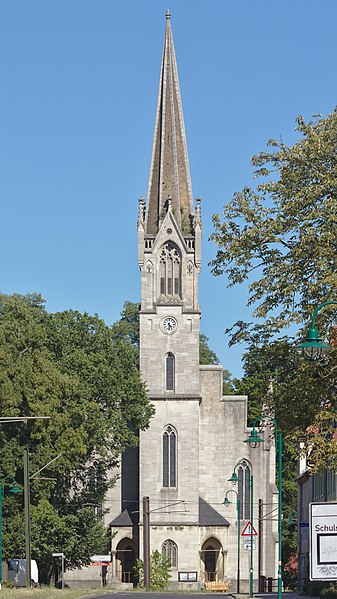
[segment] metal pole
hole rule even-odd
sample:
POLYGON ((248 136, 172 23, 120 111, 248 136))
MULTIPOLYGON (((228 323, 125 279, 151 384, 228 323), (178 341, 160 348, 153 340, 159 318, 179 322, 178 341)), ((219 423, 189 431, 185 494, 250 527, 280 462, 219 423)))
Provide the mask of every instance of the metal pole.
POLYGON ((278 539, 279 543, 278 574, 278 599, 282 599, 282 496, 283 490, 282 486, 283 480, 282 466, 283 468, 282 459, 282 434, 280 431, 278 434, 278 441, 279 475, 279 490, 278 513, 278 539))
POLYGON ((258 540, 258 568, 259 580, 259 584, 258 588, 260 593, 265 591, 264 585, 262 585, 262 568, 263 546, 263 542, 262 544, 263 538, 263 500, 259 498, 259 517, 258 540))
POLYGON ((4 489, 4 483, 5 482, 1 481, 0 486, 0 591, 2 587, 2 508, 4 489))
POLYGON ((64 554, 62 554, 62 559, 61 557, 62 565, 61 563, 62 573, 62 578, 61 587, 63 591, 64 589, 64 554))
POLYGON ((332 301, 328 301, 324 302, 317 307, 314 311, 312 315, 311 322, 311 329, 314 329, 315 327, 315 318, 318 312, 324 307, 328 305, 337 304, 337 301, 333 300, 332 301))
POLYGON ((150 537, 149 508, 149 497, 145 496, 143 499, 143 554, 144 576, 144 587, 147 588, 150 586, 150 537))
POLYGON ((251 508, 250 512, 251 528, 250 542, 251 546, 250 551, 250 567, 249 588, 249 596, 253 598, 253 474, 252 476, 250 472, 251 494, 251 508))
POLYGON ((28 449, 24 449, 24 500, 25 522, 25 544, 26 566, 26 587, 29 588, 31 587, 31 539, 30 516, 30 491, 29 468, 29 454, 28 449))
POLYGON ((241 534, 240 525, 241 517, 240 500, 241 499, 237 498, 237 508, 238 528, 238 538, 237 559, 237 592, 239 595, 240 591, 240 550, 241 534))

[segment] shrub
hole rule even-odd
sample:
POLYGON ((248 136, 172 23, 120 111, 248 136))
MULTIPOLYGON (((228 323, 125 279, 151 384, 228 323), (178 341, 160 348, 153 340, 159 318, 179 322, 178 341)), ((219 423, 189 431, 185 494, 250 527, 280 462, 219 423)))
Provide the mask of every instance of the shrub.
MULTIPOLYGON (((151 590, 163 590, 167 588, 170 577, 171 564, 170 560, 167 556, 163 555, 157 550, 152 552, 150 559, 150 586, 151 590)), ((134 570, 139 580, 138 586, 144 588, 144 565, 142 560, 136 560, 134 570)))
POLYGON ((320 597, 323 599, 337 599, 337 590, 336 583, 331 583, 323 589, 322 590, 320 593, 320 597))

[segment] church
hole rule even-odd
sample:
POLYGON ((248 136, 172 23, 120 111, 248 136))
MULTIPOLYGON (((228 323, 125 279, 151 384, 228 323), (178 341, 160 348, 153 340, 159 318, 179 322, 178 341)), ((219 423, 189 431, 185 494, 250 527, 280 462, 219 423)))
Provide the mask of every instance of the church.
POLYGON ((198 301, 198 279, 202 264, 201 253, 202 229, 201 200, 193 198, 182 105, 169 10, 167 14, 147 199, 140 198, 138 209, 138 256, 141 290, 140 323, 140 370, 156 412, 147 430, 139 435, 139 447, 127 449, 122 457, 116 483, 110 491, 106 505, 106 524, 110 527, 112 564, 109 569, 109 582, 128 588, 134 581, 133 567, 136 559, 156 550, 168 556, 171 562, 171 588, 190 589, 203 588, 208 581, 227 581, 230 591, 236 591, 239 576, 241 592, 248 591, 250 575, 256 592, 263 580, 277 578, 277 511, 278 491, 275 485, 275 446, 272 432, 267 428, 259 433, 266 441, 254 450, 245 442, 251 430, 247 425, 247 396, 222 396, 223 370, 220 365, 199 365, 200 307, 198 301), (233 473, 239 484, 229 481, 233 473))

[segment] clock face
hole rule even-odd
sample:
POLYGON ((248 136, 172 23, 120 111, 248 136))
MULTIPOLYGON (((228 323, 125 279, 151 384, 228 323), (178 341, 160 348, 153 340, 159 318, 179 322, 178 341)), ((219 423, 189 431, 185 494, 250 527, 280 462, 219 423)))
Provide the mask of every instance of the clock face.
POLYGON ((171 333, 175 331, 177 327, 177 322, 175 318, 171 317, 166 317, 162 322, 162 327, 165 333, 171 333))

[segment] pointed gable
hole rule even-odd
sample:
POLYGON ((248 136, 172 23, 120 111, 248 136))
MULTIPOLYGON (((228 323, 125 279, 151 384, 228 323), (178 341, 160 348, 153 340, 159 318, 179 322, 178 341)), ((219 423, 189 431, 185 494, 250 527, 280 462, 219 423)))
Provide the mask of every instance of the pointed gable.
POLYGON ((227 527, 231 525, 225 518, 203 499, 199 496, 199 525, 204 526, 225 526, 227 527))
POLYGON ((191 233, 192 221, 190 216, 194 214, 191 183, 181 98, 176 60, 170 21, 170 14, 167 10, 166 17, 166 26, 159 87, 157 110, 148 190, 145 232, 148 235, 155 235, 166 211, 166 201, 169 196, 172 202, 172 209, 178 225, 185 235, 191 233))
POLYGON ((128 511, 126 509, 118 515, 110 524, 110 527, 131 527, 133 526, 133 522, 128 511))

